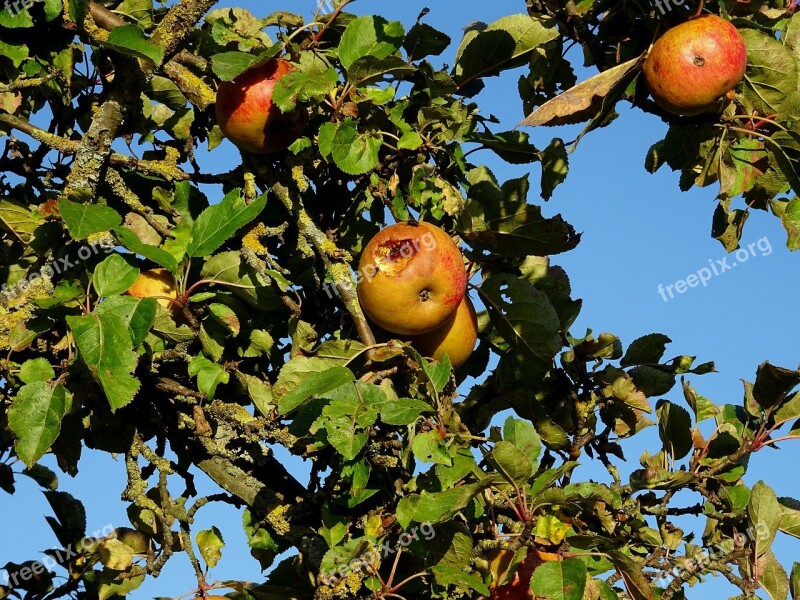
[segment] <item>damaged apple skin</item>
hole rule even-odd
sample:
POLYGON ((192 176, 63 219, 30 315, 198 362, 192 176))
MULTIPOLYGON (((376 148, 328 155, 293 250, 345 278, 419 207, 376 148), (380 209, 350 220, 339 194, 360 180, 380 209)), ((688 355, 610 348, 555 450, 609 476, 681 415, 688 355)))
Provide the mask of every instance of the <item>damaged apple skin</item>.
POLYGON ((449 235, 440 228, 426 222, 401 222, 383 229, 367 244, 361 257, 357 279, 359 298, 365 313, 375 324, 389 332, 400 335, 420 335, 441 327, 456 312, 466 293, 467 275, 461 252, 449 235))

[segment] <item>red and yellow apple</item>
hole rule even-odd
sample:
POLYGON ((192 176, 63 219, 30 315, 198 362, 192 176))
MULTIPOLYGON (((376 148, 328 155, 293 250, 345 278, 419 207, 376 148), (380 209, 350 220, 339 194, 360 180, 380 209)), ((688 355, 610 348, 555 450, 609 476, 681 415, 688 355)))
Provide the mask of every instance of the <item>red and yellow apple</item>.
POLYGON ((743 40, 736 27, 726 20, 716 15, 703 15, 691 19, 670 29, 655 42, 643 65, 643 72, 652 97, 660 107, 675 114, 688 116, 697 115, 711 110, 721 98, 735 88, 744 76, 747 61, 746 50, 743 40))
POLYGON ((444 325, 455 312, 465 296, 467 275, 463 259, 458 247, 447 233, 432 224, 421 222, 401 222, 385 228, 369 242, 363 251, 357 276, 359 298, 366 315, 380 327, 394 334, 414 336, 430 332, 444 325))
POLYGON ((178 295, 175 284, 174 276, 167 269, 158 268, 151 270, 142 272, 134 284, 126 293, 131 296, 142 299, 149 298, 155 298, 162 307, 173 310, 178 306, 171 299, 177 299, 178 295))
POLYGON ((413 346, 423 355, 440 361, 446 353, 454 368, 459 367, 465 363, 471 355, 478 337, 478 327, 477 316, 473 305, 469 297, 465 295, 455 312, 444 325, 426 334, 414 337, 411 341, 413 346))
POLYGON ((284 59, 271 59, 263 65, 252 67, 229 82, 222 82, 218 89, 216 101, 216 113, 218 123, 224 135, 243 151, 260 154, 270 154, 279 152, 284 150, 301 135, 307 122, 307 114, 301 108, 284 114, 273 101, 274 84, 296 68, 284 59))

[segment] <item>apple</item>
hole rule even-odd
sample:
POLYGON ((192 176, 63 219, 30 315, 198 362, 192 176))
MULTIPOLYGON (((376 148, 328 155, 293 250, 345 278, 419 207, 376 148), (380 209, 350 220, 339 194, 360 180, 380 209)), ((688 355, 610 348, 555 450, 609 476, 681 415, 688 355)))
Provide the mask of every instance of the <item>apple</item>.
POLYGON ((218 89, 216 101, 216 113, 218 123, 224 135, 243 151, 260 154, 271 154, 283 151, 302 134, 307 122, 307 114, 301 108, 284 114, 273 102, 273 92, 276 82, 296 68, 284 59, 271 59, 264 64, 250 68, 229 82, 222 82, 218 89))
POLYGON ((703 15, 691 19, 670 29, 655 42, 643 65, 643 72, 653 99, 661 107, 675 114, 688 116, 697 115, 711 110, 719 99, 735 88, 744 76, 747 61, 746 50, 743 40, 736 27, 726 20, 716 15, 703 15))
POLYGON ((469 297, 465 295, 455 312, 444 325, 428 333, 412 339, 412 344, 422 355, 441 360, 446 352, 453 367, 457 368, 466 362, 472 353, 478 336, 478 327, 477 316, 473 305, 469 297))
POLYGON ((361 257, 357 278, 359 299, 367 316, 380 327, 394 334, 414 336, 430 332, 444 325, 456 311, 466 293, 467 275, 460 249, 445 231, 429 223, 412 221, 394 224, 380 231, 366 246, 361 257))
POLYGON ((176 299, 178 295, 175 284, 174 276, 167 269, 158 268, 141 273, 135 283, 127 292, 128 295, 138 298, 156 298, 158 302, 162 307, 173 310, 177 305, 169 299, 176 299))

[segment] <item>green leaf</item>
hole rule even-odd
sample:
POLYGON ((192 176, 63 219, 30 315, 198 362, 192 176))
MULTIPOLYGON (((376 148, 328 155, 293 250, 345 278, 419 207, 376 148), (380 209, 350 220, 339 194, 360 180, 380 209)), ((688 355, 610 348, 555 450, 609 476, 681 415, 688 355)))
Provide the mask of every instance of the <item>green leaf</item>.
POLYGON ((753 397, 760 407, 766 411, 772 409, 783 401, 788 393, 800 383, 800 371, 775 366, 766 362, 758 366, 756 379, 753 389, 753 397))
POLYGON ((120 573, 114 570, 104 569, 100 574, 97 585, 97 594, 98 600, 108 600, 114 598, 124 597, 131 592, 139 588, 145 580, 145 575, 141 575, 136 577, 121 578, 120 573))
POLYGON ((783 225, 787 232, 787 247, 793 251, 800 249, 800 197, 796 197, 788 203, 781 218, 783 225))
POLYGON ((48 522, 62 546, 67 547, 83 538, 86 531, 86 512, 81 502, 68 493, 60 491, 45 491, 44 495, 55 515, 55 519, 47 517, 48 522))
POLYGON ((348 69, 348 80, 355 85, 362 86, 379 82, 385 80, 389 76, 396 80, 413 75, 418 70, 414 66, 409 64, 398 56, 391 56, 383 58, 379 58, 374 56, 364 56, 355 61, 348 69))
POLYGON ((259 196, 252 204, 247 205, 244 200, 241 189, 235 189, 226 195, 221 203, 205 209, 195 222, 192 231, 192 237, 187 250, 191 257, 204 257, 212 254, 240 229, 259 216, 263 210, 267 200, 266 194, 259 196))
POLYGON ((4 3, 0 12, 0 26, 5 28, 12 29, 33 27, 34 23, 27 9, 23 9, 16 12, 5 8, 9 6, 4 3))
POLYGON ((442 393, 450 380, 452 372, 452 365, 446 353, 441 361, 436 361, 428 360, 423 358, 422 361, 423 368, 431 383, 436 393, 442 393))
POLYGON ((211 62, 212 70, 217 77, 223 81, 231 81, 261 60, 261 56, 251 54, 243 52, 232 51, 216 54, 211 57, 211 62))
POLYGON ((553 20, 521 14, 505 16, 488 26, 472 26, 466 34, 457 54, 454 75, 459 84, 480 77, 496 75, 505 70, 525 64, 533 50, 560 36, 553 20))
POLYGON ((342 366, 337 366, 318 372, 312 372, 288 393, 279 398, 278 407, 279 413, 284 415, 298 409, 311 399, 325 394, 347 383, 355 380, 353 373, 348 369, 342 366))
POLYGON ((526 483, 532 476, 532 465, 527 455, 520 449, 510 442, 506 441, 497 442, 487 458, 492 463, 493 463, 499 473, 511 483, 522 485, 526 483))
MULTIPOLYGON (((208 259, 201 271, 201 277, 208 280, 234 284, 234 288, 226 285, 226 289, 232 290, 234 294, 259 309, 266 310, 274 309, 283 306, 269 286, 269 282, 245 262, 243 261, 240 253, 235 250, 218 254, 208 259)), ((273 275, 280 283, 281 275, 270 271, 264 271, 269 275, 273 275)))
POLYGON ((515 446, 527 456, 532 468, 536 467, 542 448, 540 438, 533 425, 529 422, 509 416, 504 423, 503 430, 503 437, 505 441, 509 442, 515 446))
POLYGON ((771 600, 785 600, 789 597, 790 587, 789 576, 780 564, 772 551, 769 551, 759 558, 758 563, 759 583, 771 600))
POLYGON ((466 141, 478 143, 494 152, 505 161, 512 164, 528 164, 540 160, 540 154, 535 146, 529 142, 529 134, 518 130, 494 134, 486 132, 473 132, 468 136, 466 141))
POLYGON ((561 561, 547 562, 539 566, 534 572, 531 579, 531 589, 536 595, 544 597, 550 600, 582 600, 586 588, 587 570, 583 562, 575 557, 561 561))
POLYGON ((305 103, 323 98, 336 87, 338 80, 338 73, 314 52, 305 52, 300 55, 300 59, 296 70, 285 75, 276 82, 273 94, 273 100, 280 110, 285 113, 291 112, 295 109, 298 102, 305 103))
POLYGON ((656 406, 656 412, 658 417, 659 435, 665 449, 674 460, 680 460, 689 454, 693 448, 692 427, 692 420, 687 410, 666 400, 660 400, 656 406))
POLYGON ((405 530, 411 522, 426 523, 440 523, 467 507, 472 499, 485 487, 481 484, 468 484, 439 492, 431 493, 424 491, 420 494, 413 494, 403 497, 397 505, 397 520, 405 530))
POLYGON ((635 365, 650 364, 659 364, 666 350, 666 345, 672 342, 670 338, 662 334, 654 333, 639 338, 631 343, 625 355, 620 361, 620 365, 624 367, 635 365))
POLYGON ((174 256, 167 251, 159 247, 143 243, 130 229, 120 228, 114 229, 114 234, 121 245, 135 254, 142 256, 150 260, 172 272, 176 272, 178 268, 178 262, 174 256))
POLYGON ((797 90, 798 71, 797 62, 791 50, 773 37, 757 29, 745 28, 739 30, 747 50, 747 72, 743 86, 743 95, 761 114, 777 114, 787 95, 797 90))
POLYGON ((48 468, 38 464, 22 471, 22 474, 32 479, 45 490, 56 490, 58 487, 58 479, 55 473, 48 468))
POLYGON ((44 0, 44 8, 46 20, 50 22, 61 14, 63 7, 63 2, 60 0, 44 0))
POLYGON ((690 383, 682 379, 682 384, 684 397, 694 413, 696 422, 699 423, 709 418, 715 417, 718 411, 717 407, 708 399, 700 395, 691 387, 690 383))
POLYGON ((239 335, 240 329, 240 322, 238 317, 232 309, 226 305, 218 303, 212 303, 208 305, 208 307, 212 318, 230 332, 235 337, 239 335))
POLYGON ((218 385, 224 383, 228 383, 230 375, 222 366, 208 359, 204 355, 200 354, 191 359, 188 370, 189 375, 196 377, 197 381, 198 389, 205 394, 209 399, 213 398, 218 385))
POLYGON ((124 292, 131 288, 137 280, 140 273, 139 269, 129 264, 123 257, 118 254, 112 254, 98 265, 95 269, 92 279, 96 293, 101 297, 115 296, 124 292))
POLYGON ((331 155, 338 168, 350 175, 359 175, 367 173, 376 167, 379 161, 379 153, 382 143, 382 138, 376 135, 368 134, 359 134, 353 120, 348 118, 338 126, 331 144, 331 155))
POLYGON ((509 181, 500 188, 493 180, 478 181, 473 173, 473 186, 470 190, 470 198, 460 218, 458 229, 465 239, 478 250, 486 250, 506 256, 522 258, 533 254, 543 256, 558 254, 576 248, 581 236, 560 215, 550 218, 543 217, 540 207, 526 204, 525 200, 529 187, 527 177, 509 181))
POLYGON ((559 318, 546 294, 537 289, 534 285, 505 275, 495 275, 486 281, 481 288, 483 298, 493 323, 505 340, 522 354, 537 363, 550 362, 562 347, 559 318))
POLYGON ((117 539, 106 539, 101 542, 98 547, 98 553, 102 564, 109 569, 116 571, 123 571, 129 568, 133 561, 135 552, 132 548, 121 541, 117 539))
POLYGON ((440 585, 447 586, 456 586, 463 590, 471 589, 487 597, 490 593, 488 588, 478 576, 470 574, 461 569, 444 566, 434 566, 432 571, 436 580, 440 585))
POLYGON ((129 24, 113 27, 110 32, 107 43, 118 51, 139 58, 149 60, 158 65, 160 65, 164 58, 161 46, 146 37, 143 30, 137 25, 129 24))
POLYGON ((402 426, 412 424, 418 419, 420 415, 426 412, 433 412, 434 410, 429 404, 421 400, 406 398, 402 398, 394 400, 389 399, 380 407, 380 418, 382 422, 388 425, 402 426))
POLYGON ((551 198, 555 188, 566 180, 569 169, 568 153, 563 141, 559 138, 554 138, 548 146, 541 153, 542 168, 541 195, 543 199, 548 200, 551 198))
POLYGON ((371 56, 378 58, 385 58, 398 51, 403 43, 405 32, 402 23, 398 21, 390 22, 379 16, 361 16, 350 22, 342 36, 339 48, 339 58, 346 70, 357 60, 362 57, 371 56))
POLYGON ((751 496, 748 506, 748 517, 754 530, 758 533, 756 543, 757 556, 760 556, 769 549, 776 536, 784 511, 777 499, 775 492, 762 481, 758 481, 752 489, 751 496))
POLYGON ((127 324, 119 317, 113 314, 91 314, 79 317, 68 316, 67 321, 84 362, 95 379, 102 387, 109 401, 112 412, 130 403, 139 389, 140 383, 132 374, 136 367, 137 361, 127 324))
POLYGON ((61 429, 61 422, 71 403, 71 396, 63 386, 59 385, 54 388, 44 381, 37 381, 24 386, 18 391, 8 412, 8 424, 17 438, 15 444, 16 454, 29 469, 45 454, 58 437, 61 429))
POLYGON ((800 600, 800 563, 795 562, 793 565, 791 575, 790 586, 791 596, 792 600, 800 600))
POLYGON ((367 430, 375 423, 378 417, 379 406, 386 401, 386 394, 378 387, 358 381, 346 383, 324 394, 332 401, 323 410, 323 415, 328 418, 325 426, 330 444, 348 461, 353 460, 367 443, 369 435, 367 430))
POLYGON ((69 16, 72 21, 79 24, 83 23, 88 11, 89 0, 70 0, 69 5, 69 16))
POLYGON ((783 511, 779 523, 778 527, 781 532, 800 539, 800 502, 791 498, 778 498, 780 504, 783 511))
POLYGON ((245 509, 243 513, 243 527, 246 534, 251 553, 260 563, 263 569, 269 568, 272 564, 276 556, 284 549, 272 536, 266 527, 263 527, 261 519, 253 515, 249 509, 245 509))
POLYGON ((46 382, 55 378, 55 371, 47 359, 43 358, 38 358, 29 360, 22 364, 18 376, 20 380, 27 384, 31 384, 37 382, 46 382))
POLYGON ((96 309, 97 315, 104 315, 109 314, 117 317, 127 326, 131 339, 134 348, 139 346, 145 339, 154 324, 158 309, 158 301, 152 298, 141 299, 127 296, 115 296, 104 300, 96 309))
POLYGON ((427 463, 441 464, 447 466, 451 466, 453 462, 452 458, 447 451, 445 443, 439 431, 435 429, 415 436, 412 443, 412 450, 414 455, 420 462, 427 463))
POLYGON ((407 51, 409 62, 414 62, 431 55, 436 56, 440 55, 451 43, 451 38, 444 33, 424 23, 417 22, 409 31, 403 43, 403 48, 407 51))
POLYGON ((196 540, 200 553, 207 565, 212 568, 216 566, 221 558, 221 551, 225 544, 221 533, 215 526, 210 529, 197 532, 196 540))
POLYGON ((654 595, 648 579, 645 575, 640 564, 628 555, 619 550, 609 550, 607 554, 620 575, 631 600, 654 600, 654 595))
POLYGON ((76 240, 82 240, 93 234, 110 230, 120 225, 123 218, 113 209, 106 206, 94 204, 82 204, 63 198, 59 202, 59 210, 72 238, 76 240))
POLYGON ((29 244, 32 240, 35 231, 43 221, 42 217, 25 205, 18 202, 7 199, 0 199, 0 229, 5 229, 25 244, 29 244))
POLYGON ((775 423, 784 423, 795 419, 800 418, 800 392, 797 392, 781 403, 779 407, 775 412, 773 416, 775 423))

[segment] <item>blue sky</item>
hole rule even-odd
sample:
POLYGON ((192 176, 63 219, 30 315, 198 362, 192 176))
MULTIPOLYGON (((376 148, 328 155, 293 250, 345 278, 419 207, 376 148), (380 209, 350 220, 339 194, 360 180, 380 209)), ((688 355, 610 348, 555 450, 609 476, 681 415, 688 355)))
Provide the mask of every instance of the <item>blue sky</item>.
MULTIPOLYGON (((800 293, 797 266, 800 256, 786 251, 785 234, 776 218, 756 211, 747 223, 743 244, 760 243, 746 261, 728 258, 738 266, 710 279, 706 287, 691 288, 666 303, 658 291, 726 256, 721 244, 709 237, 716 187, 680 193, 677 175, 665 169, 652 176, 643 169, 647 148, 662 137, 667 127, 656 118, 620 104, 621 117, 609 127, 587 135, 571 158, 570 176, 543 208, 548 216, 560 213, 584 235, 577 249, 552 260, 565 268, 571 279, 574 297, 584 299, 584 308, 572 334, 581 335, 587 328, 619 334, 625 346, 645 333, 662 332, 674 340, 667 353, 696 355, 699 362, 715 359, 719 373, 691 378, 697 390, 717 403, 741 403, 743 379, 753 380, 757 365, 765 359, 782 366, 795 367, 800 359, 800 321, 791 317, 791 305, 800 293)), ((524 1, 437 0, 392 2, 359 0, 351 6, 355 13, 375 12, 410 25, 426 4, 432 9, 425 21, 447 32, 455 42, 442 59, 450 64, 462 29, 473 20, 490 21, 524 9, 524 1)), ((86 452, 77 478, 60 475, 61 487, 84 501, 88 515, 88 531, 129 524, 119 496, 125 485, 123 459, 86 452)), ((43 517, 51 511, 33 482, 20 481, 15 497, 0 493, 0 514, 7 515, 3 522, 0 562, 32 558, 56 542, 43 517)), ((259 579, 258 566, 247 551, 238 510, 210 507, 200 512, 197 528, 220 527, 228 545, 210 579, 259 579)), ((780 453, 767 449, 753 457, 746 481, 751 485, 762 478, 781 495, 800 496, 791 465, 800 458, 800 443, 783 443, 780 453)), ((494 114, 503 122, 496 130, 511 129, 524 117, 516 85, 522 69, 489 80, 478 100, 484 114, 494 114)), ((159 580, 148 580, 132 597, 178 596, 189 593, 197 585, 187 559, 182 554, 172 559, 159 580)), ((220 6, 244 6, 260 17, 280 8, 312 15, 316 0, 266 3, 259 0, 225 0, 220 6)), ((540 166, 509 167, 487 151, 473 158, 486 162, 501 181, 530 172, 533 191, 539 188, 540 166)), ((237 165, 238 155, 227 142, 210 157, 201 155, 200 162, 211 171, 222 172, 237 165)), ((660 446, 654 430, 625 446, 629 472, 638 466, 638 457, 645 448, 655 452, 660 446)), ((735 593, 728 583, 717 579, 688 591, 687 598, 726 597, 735 593)), ((800 543, 781 535, 776 549, 785 566, 800 553, 800 543)), ((572 139, 573 130, 529 129, 536 146, 545 147, 554 135, 572 139)), ((601 478, 605 472, 587 464, 581 475, 601 478)), ((308 471, 296 459, 285 459, 300 475, 308 471)), ((683 403, 680 391, 675 389, 668 398, 683 403)), ((686 505, 693 504, 697 498, 685 497, 686 505)), ((534 192, 529 201, 542 203, 534 192)), ((201 493, 208 482, 201 477, 201 493)))

